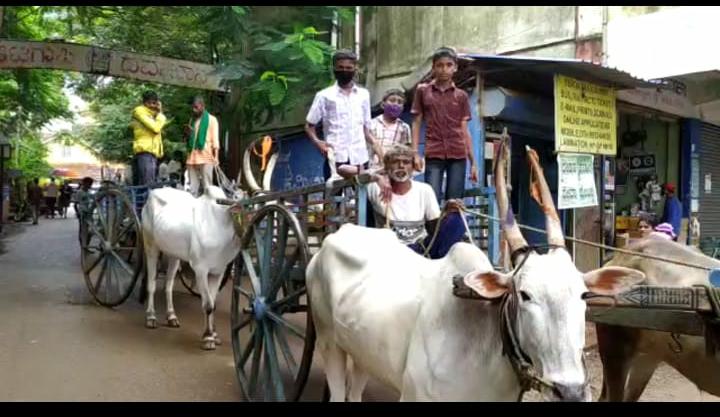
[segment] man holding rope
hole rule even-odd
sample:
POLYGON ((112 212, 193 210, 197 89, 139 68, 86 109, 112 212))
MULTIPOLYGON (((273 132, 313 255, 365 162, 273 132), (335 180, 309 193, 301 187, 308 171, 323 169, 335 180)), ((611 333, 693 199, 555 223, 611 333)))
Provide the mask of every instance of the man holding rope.
POLYGON ((385 170, 389 177, 392 194, 389 204, 384 201, 380 187, 374 182, 368 186, 368 198, 374 209, 376 224, 391 228, 402 242, 416 252, 428 256, 432 259, 439 259, 446 255, 452 245, 464 239, 466 232, 465 226, 461 213, 462 201, 453 199, 448 201, 442 215, 434 192, 430 185, 412 180, 414 151, 406 145, 395 145, 386 152, 383 159, 385 170))
POLYGON ((190 124, 186 126, 185 132, 187 139, 187 146, 188 156, 186 164, 189 180, 190 191, 196 198, 199 194, 200 183, 205 190, 208 185, 212 185, 214 167, 218 164, 219 142, 219 124, 217 118, 206 111, 204 99, 197 95, 192 102, 193 119, 190 124))

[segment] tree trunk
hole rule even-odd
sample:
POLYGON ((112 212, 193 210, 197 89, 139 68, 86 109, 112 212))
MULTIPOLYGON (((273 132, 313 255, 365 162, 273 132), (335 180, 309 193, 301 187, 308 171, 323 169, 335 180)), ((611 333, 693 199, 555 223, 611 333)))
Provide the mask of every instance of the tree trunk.
POLYGON ((5 9, 6 6, 0 6, 0 37, 3 37, 3 28, 5 9))

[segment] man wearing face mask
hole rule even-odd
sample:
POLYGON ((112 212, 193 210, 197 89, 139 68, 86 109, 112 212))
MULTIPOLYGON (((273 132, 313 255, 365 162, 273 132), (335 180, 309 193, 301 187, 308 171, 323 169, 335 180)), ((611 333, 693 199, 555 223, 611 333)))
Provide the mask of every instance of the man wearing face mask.
MULTIPOLYGON (((368 168, 369 157, 367 146, 376 147, 376 141, 369 129, 371 120, 370 105, 370 98, 368 90, 354 83, 354 79, 357 69, 357 57, 352 51, 340 50, 333 55, 334 74, 337 82, 317 93, 306 118, 305 132, 323 155, 327 156, 328 148, 332 148, 335 154, 336 166, 349 165, 357 168, 358 172, 368 168), (316 125, 322 120, 324 140, 320 140, 316 133, 316 125)), ((331 171, 327 161, 324 167, 324 174, 326 181, 331 175, 331 171)))
POLYGON ((463 240, 466 232, 460 212, 463 203, 459 200, 449 200, 446 204, 447 213, 438 227, 441 213, 434 191, 429 184, 412 180, 413 161, 415 154, 411 147, 403 145, 395 145, 384 154, 384 170, 388 173, 392 194, 388 203, 382 198, 380 188, 375 182, 368 185, 368 198, 372 205, 377 225, 389 227, 396 233, 400 241, 416 252, 423 255, 430 246, 428 254, 431 259, 439 259, 446 255, 452 245, 463 240), (433 242, 433 237, 436 227, 440 228, 433 242))
POLYGON ((397 88, 393 88, 386 91, 381 105, 384 113, 372 119, 370 130, 377 142, 382 153, 378 154, 372 148, 368 149, 370 156, 370 169, 382 167, 383 154, 396 144, 411 145, 411 133, 409 125, 400 119, 405 103, 405 96, 403 91, 397 88))

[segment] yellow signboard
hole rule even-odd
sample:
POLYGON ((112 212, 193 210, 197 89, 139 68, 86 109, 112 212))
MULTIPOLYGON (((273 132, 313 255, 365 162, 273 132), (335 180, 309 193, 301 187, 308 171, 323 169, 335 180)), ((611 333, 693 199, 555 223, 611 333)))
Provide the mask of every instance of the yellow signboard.
POLYGON ((617 119, 615 93, 613 89, 592 84, 556 74, 554 86, 555 106, 555 150, 561 152, 612 155, 616 155, 617 119))

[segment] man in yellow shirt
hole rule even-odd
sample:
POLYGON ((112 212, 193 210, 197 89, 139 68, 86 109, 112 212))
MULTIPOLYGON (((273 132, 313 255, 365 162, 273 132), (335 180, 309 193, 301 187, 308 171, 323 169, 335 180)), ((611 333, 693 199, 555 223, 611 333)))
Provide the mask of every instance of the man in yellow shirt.
POLYGON ((212 185, 213 175, 213 167, 218 164, 219 141, 219 124, 217 118, 206 111, 203 97, 197 96, 192 100, 192 107, 193 119, 190 124, 186 129, 186 134, 188 135, 187 146, 188 157, 186 163, 190 185, 190 191, 195 196, 199 195, 200 183, 205 190, 208 185, 212 185))
POLYGON ((162 111, 162 105, 157 94, 153 91, 148 91, 143 94, 143 105, 137 106, 132 113, 132 119, 130 125, 133 131, 134 138, 133 147, 133 152, 135 156, 134 171, 137 185, 148 185, 154 183, 157 171, 157 160, 163 156, 163 148, 161 132, 166 122, 166 118, 162 111))

